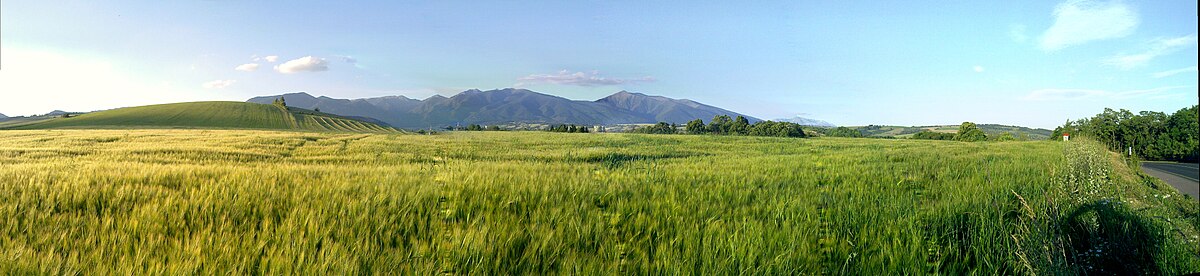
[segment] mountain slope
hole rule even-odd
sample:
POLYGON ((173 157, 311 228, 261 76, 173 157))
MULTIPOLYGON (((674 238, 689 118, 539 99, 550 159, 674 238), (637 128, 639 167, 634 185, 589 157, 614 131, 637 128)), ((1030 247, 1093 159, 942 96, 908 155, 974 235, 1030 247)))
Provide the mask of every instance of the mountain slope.
POLYGON ((418 110, 426 124, 447 125, 456 123, 469 124, 500 124, 522 122, 531 123, 611 124, 643 121, 641 118, 625 110, 619 110, 582 101, 573 101, 565 98, 538 93, 523 89, 512 89, 489 90, 488 91, 468 90, 446 99, 423 104, 418 110))
POLYGON ((0 119, 7 118, 9 117, 1 113, 0 114, 0 119))
POLYGON ((67 118, 55 118, 22 125, 7 127, 13 129, 89 128, 233 128, 310 130, 329 131, 378 132, 390 132, 394 129, 334 115, 294 108, 284 108, 279 106, 236 102, 188 102, 123 108, 89 113, 67 118))
POLYGON ((650 123, 659 122, 677 123, 682 124, 695 119, 709 120, 717 115, 727 115, 731 117, 744 116, 752 123, 762 121, 756 118, 715 107, 684 99, 674 99, 661 96, 651 96, 639 93, 621 91, 596 101, 596 103, 608 105, 616 108, 631 111, 645 119, 651 119, 650 123))
POLYGON ((681 124, 694 119, 709 120, 716 115, 745 116, 753 123, 760 119, 688 100, 681 100, 622 91, 596 101, 578 101, 522 89, 507 88, 484 91, 475 89, 464 91, 451 97, 437 95, 421 100, 398 96, 358 99, 337 99, 325 97, 314 97, 306 93, 292 93, 251 98, 247 102, 270 103, 281 97, 291 106, 312 109, 318 108, 322 111, 345 116, 358 116, 374 118, 396 127, 407 128, 421 128, 473 124, 493 125, 521 123, 603 125, 649 123, 662 121, 681 124))

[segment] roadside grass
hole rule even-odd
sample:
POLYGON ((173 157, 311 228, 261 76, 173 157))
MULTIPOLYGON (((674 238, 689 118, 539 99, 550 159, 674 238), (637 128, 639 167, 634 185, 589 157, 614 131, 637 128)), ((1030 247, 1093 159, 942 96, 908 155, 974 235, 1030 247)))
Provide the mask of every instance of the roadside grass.
POLYGON ((480 274, 1023 274, 1178 274, 1200 271, 1198 206, 1155 179, 1145 178, 1116 155, 1089 141, 965 142, 829 138, 797 139, 764 137, 516 132, 455 132, 437 135, 318 133, 235 130, 0 130, 0 218, 0 274, 73 274, 304 273, 353 274, 377 272, 480 274))

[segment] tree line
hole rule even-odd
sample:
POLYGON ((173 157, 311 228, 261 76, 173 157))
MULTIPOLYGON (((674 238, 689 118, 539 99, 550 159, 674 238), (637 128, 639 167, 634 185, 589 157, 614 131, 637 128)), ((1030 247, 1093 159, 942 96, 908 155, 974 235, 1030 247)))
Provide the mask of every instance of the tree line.
POLYGON ((717 115, 707 124, 701 119, 692 120, 683 126, 683 132, 679 130, 679 125, 660 122, 654 125, 638 128, 632 132, 658 134, 674 134, 678 133, 695 134, 730 135, 786 137, 806 137, 803 128, 798 124, 786 122, 762 121, 750 124, 744 116, 731 117, 727 115, 717 115))
POLYGON ((1200 157, 1200 127, 1198 123, 1200 116, 1197 111, 1197 105, 1178 110, 1169 116, 1162 112, 1143 111, 1136 114, 1124 109, 1116 111, 1106 107, 1103 112, 1092 117, 1067 122, 1053 131, 1052 140, 1061 139, 1064 133, 1068 133, 1072 136, 1086 136, 1106 144, 1111 150, 1125 152, 1131 147, 1134 154, 1143 159, 1152 160, 1199 161, 1200 157))
POLYGON ((477 124, 470 124, 466 126, 448 126, 443 129, 453 131, 500 131, 505 130, 496 125, 488 126, 484 126, 477 124))
POLYGON ((553 125, 546 130, 552 132, 575 133, 587 133, 591 132, 590 128, 586 126, 579 126, 572 124, 560 124, 558 125, 553 125))
POLYGON ((1026 141, 1030 139, 1028 134, 1023 132, 1016 135, 1010 132, 1002 132, 997 135, 989 135, 972 122, 963 122, 955 133, 947 133, 923 130, 912 135, 911 139, 938 140, 946 140, 971 142, 982 141, 1026 141))

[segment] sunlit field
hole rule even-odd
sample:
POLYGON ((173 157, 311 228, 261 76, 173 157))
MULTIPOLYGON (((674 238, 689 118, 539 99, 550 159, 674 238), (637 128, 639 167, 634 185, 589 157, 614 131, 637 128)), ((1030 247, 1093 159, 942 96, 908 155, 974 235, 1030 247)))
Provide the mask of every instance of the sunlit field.
POLYGON ((833 138, 806 139, 689 135, 587 134, 527 132, 457 132, 434 135, 319 133, 230 130, 41 130, 0 132, 0 274, 120 274, 253 273, 348 274, 387 272, 474 274, 553 273, 576 274, 840 274, 863 275, 944 273, 1013 274, 1109 273, 1170 274, 1200 270, 1198 204, 1155 179, 1144 179, 1118 156, 1089 141, 967 142, 833 138))

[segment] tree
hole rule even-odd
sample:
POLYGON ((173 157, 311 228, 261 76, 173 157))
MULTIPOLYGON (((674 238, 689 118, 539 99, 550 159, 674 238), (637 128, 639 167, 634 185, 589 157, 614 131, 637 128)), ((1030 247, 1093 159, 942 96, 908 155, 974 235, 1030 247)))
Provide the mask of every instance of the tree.
POLYGON ((690 134, 700 134, 705 133, 707 129, 705 125, 701 119, 694 119, 696 120, 689 121, 686 125, 685 130, 690 134))
POLYGON ((660 122, 656 124, 649 126, 639 128, 634 130, 634 132, 653 134, 672 134, 676 133, 676 127, 672 125, 665 122, 660 122))
POLYGON ((956 134, 948 133, 935 132, 927 130, 922 130, 912 136, 912 139, 938 140, 954 140, 956 134))
POLYGON ((743 116, 738 115, 735 120, 731 123, 729 131, 730 134, 734 134, 743 135, 748 134, 749 123, 747 119, 743 116))
POLYGON ((721 134, 727 134, 732 124, 732 119, 727 115, 716 115, 713 119, 708 126, 708 130, 710 133, 721 134))
POLYGON ((864 137, 863 133, 857 129, 853 129, 845 127, 838 127, 829 131, 827 135, 834 137, 854 137, 859 138, 864 137))
POLYGON ((316 112, 321 112, 320 108, 319 107, 315 107, 314 110, 316 112))
POLYGON ((976 124, 972 122, 963 122, 960 127, 954 139, 954 140, 961 141, 973 142, 980 141, 985 141, 987 138, 986 134, 981 130, 979 130, 976 124))
POLYGON ((1017 139, 1009 132, 1003 132, 995 139, 998 141, 1014 141, 1017 139))
POLYGON ((749 127, 748 134, 754 136, 764 136, 787 137, 806 137, 802 127, 798 124, 786 122, 761 121, 749 127))
POLYGON ((1169 160, 1192 161, 1199 160, 1197 136, 1197 110, 1195 105, 1177 111, 1169 116, 1161 112, 1143 111, 1135 114, 1127 110, 1115 111, 1109 108, 1095 116, 1074 121, 1069 120, 1055 129, 1053 139, 1058 139, 1062 133, 1070 133, 1074 136, 1086 136, 1105 144, 1113 151, 1124 152, 1130 148, 1139 157, 1151 160, 1169 160))

